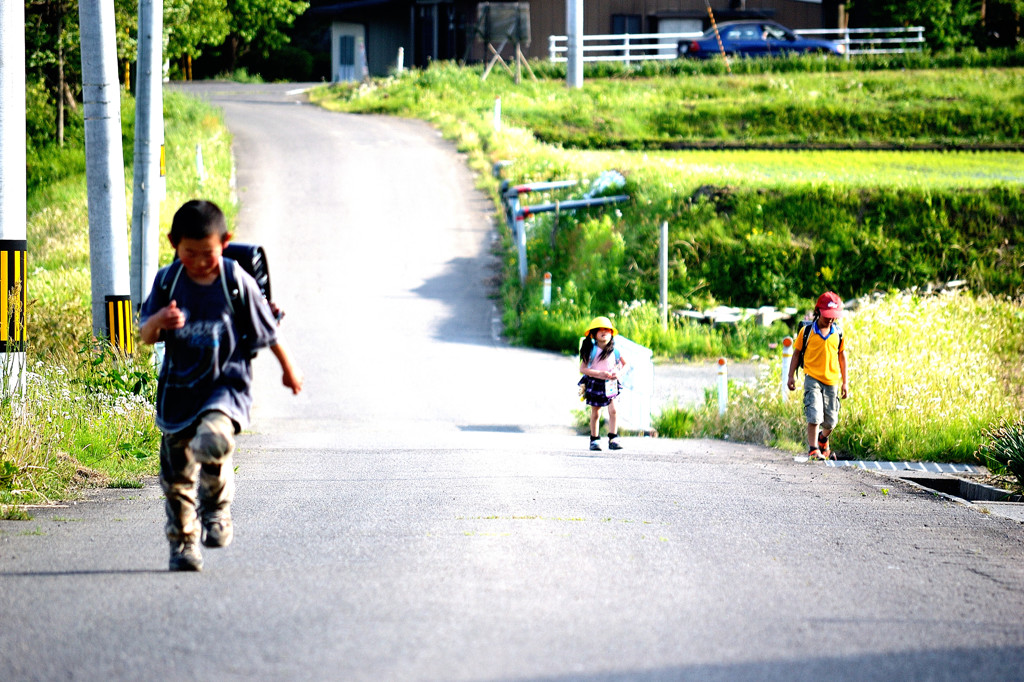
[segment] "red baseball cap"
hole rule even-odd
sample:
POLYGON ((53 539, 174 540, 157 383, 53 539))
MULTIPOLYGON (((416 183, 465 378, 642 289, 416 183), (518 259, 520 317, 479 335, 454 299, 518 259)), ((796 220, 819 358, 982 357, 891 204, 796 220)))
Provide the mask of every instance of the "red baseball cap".
POLYGON ((826 292, 819 297, 817 301, 816 307, 820 312, 820 316, 831 318, 838 318, 842 316, 843 303, 841 298, 835 292, 826 292))

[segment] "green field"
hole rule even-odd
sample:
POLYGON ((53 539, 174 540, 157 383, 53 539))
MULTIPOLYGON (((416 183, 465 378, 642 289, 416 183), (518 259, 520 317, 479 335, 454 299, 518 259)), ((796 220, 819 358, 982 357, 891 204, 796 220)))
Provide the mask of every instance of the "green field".
POLYGON ((944 189, 984 188, 999 184, 1024 186, 1024 152, 981 152, 862 151, 791 151, 731 150, 715 151, 689 150, 687 151, 634 153, 630 152, 566 152, 575 167, 594 173, 602 169, 647 167, 686 183, 745 185, 760 187, 836 184, 851 187, 925 188, 944 189))

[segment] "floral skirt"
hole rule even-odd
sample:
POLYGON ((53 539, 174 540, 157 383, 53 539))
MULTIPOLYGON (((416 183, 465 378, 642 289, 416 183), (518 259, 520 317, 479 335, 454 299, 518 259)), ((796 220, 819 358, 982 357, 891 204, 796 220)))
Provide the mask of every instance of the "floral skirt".
POLYGON ((621 390, 621 383, 617 381, 608 381, 587 376, 583 376, 578 383, 583 389, 582 397, 585 403, 593 407, 604 407, 610 404, 613 399, 617 397, 621 390))

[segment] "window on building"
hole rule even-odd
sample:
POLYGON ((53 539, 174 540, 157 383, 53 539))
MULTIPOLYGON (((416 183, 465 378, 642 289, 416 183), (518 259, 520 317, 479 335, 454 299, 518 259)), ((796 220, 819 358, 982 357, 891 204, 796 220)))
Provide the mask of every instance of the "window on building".
POLYGON ((611 17, 611 34, 637 34, 642 33, 642 26, 641 15, 635 14, 613 14, 611 17))

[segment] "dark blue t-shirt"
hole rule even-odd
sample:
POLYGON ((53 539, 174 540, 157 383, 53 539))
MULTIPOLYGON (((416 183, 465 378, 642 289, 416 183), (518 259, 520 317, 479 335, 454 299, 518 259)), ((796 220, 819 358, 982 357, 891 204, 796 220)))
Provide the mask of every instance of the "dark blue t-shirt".
POLYGON ((252 371, 250 359, 254 352, 276 343, 276 321, 255 280, 231 259, 223 259, 219 279, 209 285, 196 284, 180 266, 172 265, 158 271, 152 290, 140 311, 140 325, 174 299, 186 317, 184 328, 161 331, 161 338, 165 343, 165 353, 159 376, 156 411, 156 423, 163 433, 174 433, 189 427, 201 414, 213 410, 223 412, 235 422, 237 431, 246 428, 250 420, 252 371), (238 296, 229 294, 231 280, 237 284, 238 296), (231 268, 232 277, 224 279, 225 268, 231 268))

